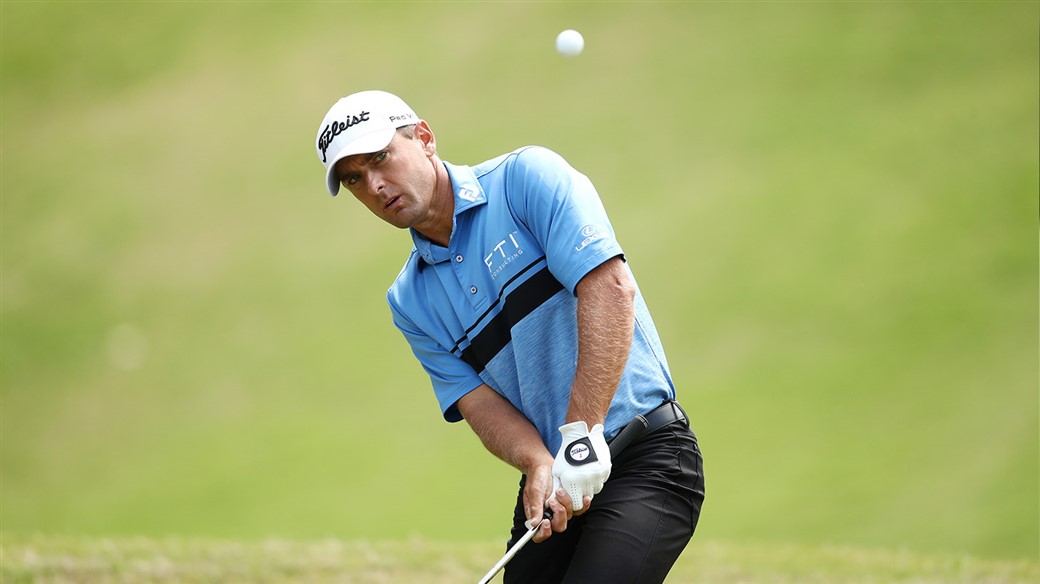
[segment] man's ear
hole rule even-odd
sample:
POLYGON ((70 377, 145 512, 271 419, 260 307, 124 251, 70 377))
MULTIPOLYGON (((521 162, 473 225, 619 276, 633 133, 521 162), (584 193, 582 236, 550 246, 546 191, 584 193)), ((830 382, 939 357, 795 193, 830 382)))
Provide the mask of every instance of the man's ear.
POLYGON ((432 156, 436 154, 436 141, 434 133, 425 120, 422 120, 415 125, 415 136, 422 144, 423 150, 426 152, 427 156, 432 156))

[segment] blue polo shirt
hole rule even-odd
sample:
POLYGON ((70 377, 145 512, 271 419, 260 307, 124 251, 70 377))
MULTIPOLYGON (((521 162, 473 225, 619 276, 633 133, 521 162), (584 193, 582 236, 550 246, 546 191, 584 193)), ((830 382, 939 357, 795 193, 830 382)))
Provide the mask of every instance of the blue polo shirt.
MULTIPOLYGON (((578 355, 576 284, 593 268, 623 253, 593 184, 557 154, 542 147, 526 147, 471 167, 443 163, 452 181, 455 198, 453 228, 448 247, 439 246, 412 229, 414 250, 386 296, 395 322, 430 377, 445 420, 461 421, 457 400, 484 383, 506 398, 536 426, 548 450, 554 454, 560 446, 559 426, 564 424, 578 355)), ((629 359, 604 423, 608 439, 637 414, 645 413, 676 394, 661 343, 641 294, 636 291, 634 336, 629 359)))

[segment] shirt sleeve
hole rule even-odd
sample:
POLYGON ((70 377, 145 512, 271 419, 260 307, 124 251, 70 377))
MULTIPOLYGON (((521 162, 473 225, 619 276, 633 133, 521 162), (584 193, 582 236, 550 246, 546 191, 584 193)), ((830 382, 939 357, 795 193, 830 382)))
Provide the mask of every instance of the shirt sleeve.
POLYGON ((413 353, 429 376, 443 415, 447 422, 457 422, 463 419, 456 405, 459 399, 482 384, 482 380, 470 366, 442 346, 410 321, 388 296, 394 324, 401 332, 409 344, 413 353))
POLYGON ((532 146, 519 151, 510 170, 507 196, 514 211, 541 244, 546 253, 548 267, 553 276, 573 294, 578 283, 587 273, 605 261, 623 254, 597 191, 590 180, 554 152, 545 148, 532 146))

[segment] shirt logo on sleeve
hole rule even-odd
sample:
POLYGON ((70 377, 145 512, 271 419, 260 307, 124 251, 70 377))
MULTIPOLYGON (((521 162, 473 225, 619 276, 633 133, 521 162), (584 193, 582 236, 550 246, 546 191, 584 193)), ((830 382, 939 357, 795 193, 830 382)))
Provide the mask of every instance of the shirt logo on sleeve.
POLYGON ((575 252, 580 252, 591 243, 608 236, 608 234, 598 226, 594 225, 586 225, 580 230, 580 234, 583 239, 575 248, 575 252))

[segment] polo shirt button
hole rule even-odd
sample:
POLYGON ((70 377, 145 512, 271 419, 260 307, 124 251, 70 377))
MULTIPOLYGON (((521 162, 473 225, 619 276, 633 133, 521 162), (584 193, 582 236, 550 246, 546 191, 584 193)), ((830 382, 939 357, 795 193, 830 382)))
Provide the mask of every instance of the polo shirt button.
POLYGON ((463 262, 463 258, 464 259, 462 255, 458 255, 455 257, 455 261, 458 263, 459 263, 463 262))
POLYGON ((471 286, 470 289, 470 293, 472 294, 476 294, 478 290, 476 286, 471 286))

